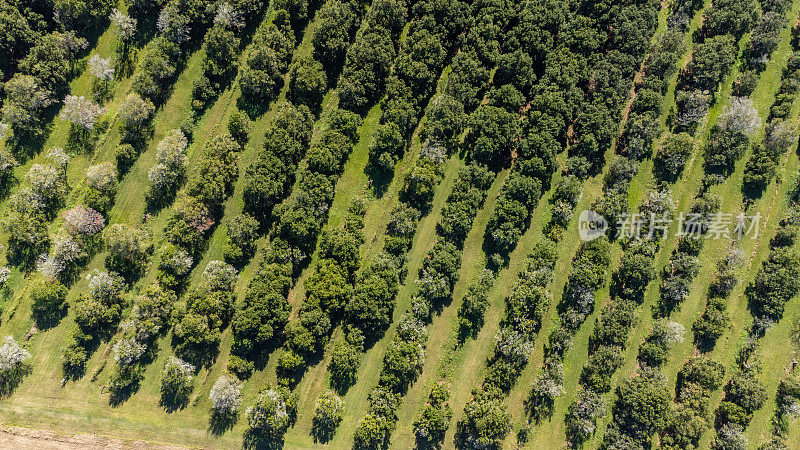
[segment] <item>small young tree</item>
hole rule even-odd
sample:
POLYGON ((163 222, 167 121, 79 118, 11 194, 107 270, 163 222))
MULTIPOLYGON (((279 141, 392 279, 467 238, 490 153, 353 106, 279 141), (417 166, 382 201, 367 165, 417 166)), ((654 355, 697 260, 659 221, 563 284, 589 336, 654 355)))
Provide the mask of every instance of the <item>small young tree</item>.
POLYGON ((229 375, 221 375, 210 390, 209 398, 212 403, 212 407, 214 414, 223 417, 231 417, 236 415, 240 409, 242 400, 241 383, 235 378, 229 375))
POLYGON ((161 383, 161 404, 169 408, 176 408, 181 407, 187 404, 193 387, 194 372, 195 368, 192 364, 186 362, 174 356, 170 356, 163 369, 161 383))
POLYGON ((94 54, 89 60, 89 72, 95 77, 93 81, 93 89, 95 100, 103 102, 102 101, 108 98, 111 87, 111 83, 114 77, 115 70, 110 59, 101 58, 98 54, 94 54))
POLYGON ((327 390, 323 394, 319 396, 315 403, 315 415, 313 419, 312 432, 311 432, 315 439, 323 443, 329 441, 333 436, 343 417, 344 409, 344 403, 342 399, 331 390, 327 390))

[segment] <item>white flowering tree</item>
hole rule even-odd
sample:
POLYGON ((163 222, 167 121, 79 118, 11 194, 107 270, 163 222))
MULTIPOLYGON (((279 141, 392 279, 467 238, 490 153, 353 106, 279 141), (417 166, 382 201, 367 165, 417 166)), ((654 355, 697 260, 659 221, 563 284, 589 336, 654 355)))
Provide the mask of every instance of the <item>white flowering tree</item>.
POLYGON ((168 135, 159 142, 156 155, 156 164, 148 173, 148 177, 151 183, 152 189, 151 195, 155 198, 160 198, 173 193, 179 184, 182 178, 188 163, 186 152, 188 145, 188 141, 182 132, 176 129, 171 131, 168 135))
POLYGON ((120 122, 120 127, 124 138, 127 140, 140 137, 141 133, 151 117, 155 109, 153 103, 144 99, 136 93, 132 93, 128 94, 123 102, 120 106, 119 112, 117 117, 120 122))
POLYGON ((241 383, 235 378, 226 374, 219 377, 213 386, 210 391, 209 398, 212 403, 212 409, 215 415, 223 417, 230 417, 237 414, 241 406, 242 400, 241 383))
POLYGON ((91 188, 103 192, 107 192, 111 191, 116 187, 117 177, 117 173, 116 166, 110 162, 106 162, 94 165, 93 165, 88 168, 86 174, 87 185, 91 188))
POLYGON ((161 404, 169 410, 185 406, 188 402, 193 385, 195 367, 191 364, 171 355, 163 368, 161 383, 161 404))
POLYGON ((110 59, 104 58, 95 53, 89 60, 89 71, 94 77, 104 82, 108 82, 114 79, 115 70, 110 59))
POLYGON ((3 266, 1 267, 0 268, 0 286, 4 286, 11 276, 11 269, 7 266, 3 266))
POLYGON ((118 366, 129 366, 134 364, 139 361, 144 354, 147 348, 145 344, 137 340, 135 324, 130 321, 120 324, 120 327, 123 331, 121 336, 112 347, 115 361, 118 366))
POLYGON ((86 276, 89 283, 89 292, 91 297, 105 304, 116 303, 118 302, 125 288, 125 282, 118 274, 106 271, 101 271, 96 269, 86 276))
POLYGON ((82 241, 71 234, 62 232, 55 235, 51 244, 50 258, 63 264, 73 263, 85 257, 86 256, 85 247, 82 241))
POLYGON ((248 424, 248 429, 246 433, 246 441, 251 440, 255 442, 273 441, 280 441, 291 424, 293 419, 296 406, 295 398, 283 390, 276 390, 268 388, 260 393, 253 406, 249 407, 246 413, 248 424))
POLYGON ((102 231, 105 226, 105 219, 102 214, 91 208, 83 205, 78 205, 62 213, 65 221, 66 230, 71 234, 79 236, 91 237, 102 231))
POLYGON ((203 279, 212 291, 233 291, 237 278, 237 271, 233 266, 218 260, 213 260, 208 263, 203 273, 203 279))
POLYGON ((108 98, 115 73, 112 61, 106 58, 103 58, 97 54, 95 54, 88 60, 89 70, 94 77, 93 84, 93 89, 96 101, 102 101, 108 98))
POLYGON ((11 335, 6 336, 2 345, 0 345, 0 397, 10 395, 15 387, 18 385, 24 375, 30 371, 30 367, 28 361, 31 355, 28 351, 19 346, 11 335))
POLYGON ((114 32, 119 38, 121 42, 129 44, 133 39, 135 35, 137 26, 137 20, 123 13, 116 8, 114 8, 109 15, 110 22, 112 23, 114 32))
POLYGON ((241 29, 244 25, 244 21, 241 14, 228 2, 223 2, 218 6, 214 19, 214 24, 222 26, 229 29, 241 29))
POLYGON ((79 96, 67 95, 64 100, 64 104, 59 115, 61 119, 71 122, 71 137, 77 144, 88 144, 87 140, 101 115, 105 114, 106 109, 94 103, 90 100, 83 96, 79 96))
POLYGON ((719 117, 718 122, 719 126, 724 130, 744 133, 749 135, 756 131, 761 124, 761 120, 755 107, 753 100, 748 97, 732 97, 731 102, 719 117))
POLYGON ((317 398, 315 405, 315 413, 312 425, 312 432, 316 439, 325 442, 331 438, 342 420, 345 408, 342 398, 329 389, 317 398))
POLYGON ((65 172, 55 166, 44 164, 33 164, 26 174, 26 179, 31 185, 32 191, 42 199, 46 208, 58 205, 65 199, 68 192, 68 187, 65 172))
POLYGON ((47 153, 47 158, 51 160, 55 165, 59 169, 64 173, 68 164, 71 159, 71 155, 64 151, 63 147, 54 147, 47 153))

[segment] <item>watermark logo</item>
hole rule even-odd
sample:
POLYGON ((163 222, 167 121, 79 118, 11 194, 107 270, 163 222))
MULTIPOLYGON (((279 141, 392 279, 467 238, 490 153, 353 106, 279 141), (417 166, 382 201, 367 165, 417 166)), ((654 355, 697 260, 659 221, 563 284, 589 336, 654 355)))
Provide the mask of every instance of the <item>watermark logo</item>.
POLYGON ((604 235, 609 226, 608 221, 601 215, 591 210, 583 210, 578 217, 579 235, 582 241, 591 241, 604 235))
MULTIPOLYGON (((697 213, 681 213, 676 217, 665 213, 659 214, 623 213, 618 216, 613 230, 614 238, 631 239, 665 240, 673 223, 678 222, 674 236, 698 238, 705 236, 712 239, 735 239, 740 240, 746 236, 756 240, 759 236, 761 219, 760 213, 752 215, 717 212, 705 215, 697 213)), ((578 217, 578 229, 581 240, 586 241, 591 241, 604 235, 610 229, 608 220, 600 214, 591 210, 583 210, 578 217)))

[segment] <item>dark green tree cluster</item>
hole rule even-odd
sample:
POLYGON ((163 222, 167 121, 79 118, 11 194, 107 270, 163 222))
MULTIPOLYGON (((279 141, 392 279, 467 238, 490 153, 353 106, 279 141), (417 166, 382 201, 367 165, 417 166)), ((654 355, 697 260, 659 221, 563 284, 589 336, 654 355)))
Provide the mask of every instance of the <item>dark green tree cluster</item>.
POLYGON ((476 389, 473 392, 473 398, 466 405, 462 416, 457 425, 455 440, 457 446, 463 448, 500 448, 502 442, 511 430, 511 415, 506 410, 501 392, 496 390, 476 389))
POLYGON ((244 448, 268 448, 281 445, 284 436, 289 427, 293 425, 297 417, 297 404, 299 399, 297 393, 293 393, 284 387, 273 389, 268 385, 260 392, 253 405, 246 412, 248 427, 244 433, 244 448))
POLYGON ((291 264, 287 259, 288 255, 285 248, 278 247, 280 241, 265 249, 264 256, 249 283, 244 296, 237 306, 232 322, 233 339, 234 339, 227 368, 242 379, 247 378, 254 368, 254 362, 268 349, 274 346, 288 319, 292 308, 286 297, 292 284, 291 264))
POLYGON ((305 155, 310 142, 314 119, 306 106, 295 107, 289 103, 279 108, 274 122, 267 130, 264 149, 259 152, 258 159, 247 168, 244 178, 244 193, 245 211, 259 221, 263 228, 270 222, 273 208, 285 198, 292 186, 297 165, 305 155))
POLYGON ((70 0, 55 0, 52 4, 55 20, 65 29, 87 33, 95 30, 106 21, 112 8, 117 4, 111 0, 92 0, 88 1, 70 0))
MULTIPOLYGON (((714 95, 724 76, 728 74, 735 63, 738 49, 737 44, 742 35, 754 28, 761 15, 761 7, 757 1, 745 0, 727 0, 713 4, 704 14, 703 25, 697 36, 691 60, 681 73, 675 96, 677 109, 672 117, 672 124, 676 132, 687 131, 692 133, 715 100, 714 95)), ((739 94, 747 96, 746 88, 739 94)))
POLYGON ((769 118, 770 122, 776 119, 781 119, 785 120, 789 117, 793 103, 800 91, 800 74, 797 73, 800 68, 800 52, 798 46, 800 43, 800 27, 794 27, 792 30, 793 37, 792 42, 792 48, 793 52, 790 56, 783 74, 780 86, 770 109, 769 118))
MULTIPOLYGON (((8 198, 9 208, 4 226, 5 231, 9 234, 7 253, 7 258, 14 264, 19 264, 29 270, 40 255, 47 252, 51 240, 48 234, 48 222, 54 219, 58 210, 66 199, 69 189, 67 182, 66 167, 62 158, 65 154, 62 149, 54 148, 49 151, 51 163, 43 164, 35 164, 30 167, 25 177, 30 186, 23 188, 8 198)), ((46 271, 48 276, 56 278, 62 270, 63 263, 85 262, 86 256, 85 247, 81 244, 94 242, 93 236, 79 234, 75 236, 66 232, 59 241, 66 245, 53 246, 51 254, 56 255, 57 259, 49 257, 41 262, 56 262, 52 269, 46 271)), ((93 217, 100 215, 96 212, 93 217)))
POLYGON ((13 132, 13 137, 8 140, 13 148, 17 148, 24 157, 26 146, 39 139, 45 131, 45 116, 51 106, 62 99, 67 92, 69 80, 77 74, 77 64, 78 58, 88 45, 86 39, 76 36, 74 32, 54 32, 31 35, 32 45, 24 56, 12 54, 9 65, 18 57, 17 72, 6 74, 11 77, 4 84, 5 97, 2 103, 2 120, 13 132))
POLYGON ((272 20, 258 29, 255 34, 243 61, 238 80, 245 101, 254 104, 274 100, 283 82, 283 76, 289 66, 296 41, 290 18, 290 12, 284 9, 277 9, 272 20))
POLYGON ((500 420, 505 412, 504 406, 499 411, 493 408, 485 409, 487 399, 493 399, 501 405, 503 396, 509 392, 527 364, 530 353, 533 349, 534 340, 541 327, 543 316, 551 303, 552 295, 547 289, 553 277, 553 270, 557 257, 556 246, 552 241, 546 240, 535 245, 525 262, 525 268, 519 274, 511 294, 505 298, 506 306, 504 316, 501 321, 494 353, 489 359, 485 378, 481 386, 473 392, 473 397, 465 408, 465 415, 459 422, 457 440, 476 440, 480 442, 490 436, 490 442, 502 440, 510 430, 510 425, 502 421, 494 425, 500 426, 498 430, 476 429, 477 424, 483 427, 486 421, 500 420))
POLYGON ((408 7, 405 0, 379 0, 373 2, 366 19, 368 26, 357 35, 353 44, 347 50, 341 76, 337 86, 340 107, 355 112, 360 112, 378 101, 384 91, 391 67, 396 55, 395 43, 406 22, 408 7))
POLYGON ((737 96, 749 96, 755 86, 754 80, 766 69, 766 63, 780 41, 780 32, 790 24, 786 14, 791 6, 790 2, 783 0, 768 2, 761 2, 761 15, 753 27, 750 36, 750 40, 746 49, 743 60, 745 69, 736 80, 735 85, 738 89, 737 96))
POLYGON ((182 359, 199 367, 212 363, 216 355, 222 331, 228 324, 232 317, 236 300, 233 291, 237 276, 236 270, 232 266, 220 261, 210 261, 204 270, 202 282, 192 286, 184 296, 181 303, 176 306, 176 318, 177 322, 173 328, 173 344, 176 354, 182 359))
POLYGON ((744 368, 734 373, 729 380, 724 389, 724 399, 720 403, 716 411, 715 422, 718 433, 724 426, 737 426, 744 430, 752 419, 753 413, 761 407, 766 399, 766 386, 759 380, 756 371, 744 368))
MULTIPOLYGON (((113 347, 115 363, 110 378, 111 404, 118 404, 130 397, 138 388, 146 366, 155 356, 155 340, 165 334, 169 329, 173 307, 177 300, 176 294, 170 290, 161 288, 156 282, 146 288, 142 293, 134 298, 132 312, 130 320, 122 322, 113 347)), ((68 348, 65 357, 70 354, 68 348)), ((85 347, 87 352, 90 348, 85 347)))
MULTIPOLYGON (((545 348, 545 363, 531 392, 529 399, 530 412, 533 417, 540 420, 552 413, 552 406, 556 397, 563 392, 563 373, 562 364, 564 352, 571 346, 571 340, 578 328, 593 310, 596 290, 605 283, 605 272, 610 262, 610 243, 604 235, 596 239, 582 243, 572 262, 572 268, 562 297, 557 307, 561 321, 560 325, 549 335, 545 348)), ((596 419, 602 416, 603 407, 597 394, 590 390, 585 390, 586 394, 584 404, 577 406, 573 403, 567 415, 567 423, 571 441, 580 442, 594 433, 596 419)), ((624 329, 625 323, 614 323, 617 317, 624 318, 625 311, 620 308, 604 311, 605 320, 609 321, 600 325, 624 329)), ((605 365, 616 360, 616 355, 610 353, 612 346, 598 354, 596 363, 605 365), (609 361, 599 361, 598 357, 610 356, 609 361)), ((581 376, 587 380, 592 377, 590 372, 600 367, 588 370, 581 376)))
MULTIPOLYGON (((765 134, 761 143, 753 145, 751 155, 745 166, 742 190, 749 197, 759 197, 776 175, 781 156, 796 143, 796 129, 786 120, 800 86, 800 74, 798 65, 800 61, 800 42, 795 37, 792 41, 792 48, 794 52, 790 57, 786 67, 782 74, 781 85, 771 107, 765 134)), ((786 26, 785 17, 785 10, 779 14, 784 21, 780 23, 777 32, 786 26)), ((762 16, 762 21, 768 17, 776 16, 778 14, 770 12, 762 16)), ((775 48, 771 48, 767 55, 775 48)), ((799 33, 795 28, 794 33, 799 33)))
MULTIPOLYGON (((661 132, 658 118, 663 114, 665 105, 664 98, 668 88, 667 80, 677 72, 680 59, 686 50, 683 40, 685 32, 675 27, 670 27, 657 37, 644 61, 645 72, 644 77, 635 87, 635 96, 632 104, 620 138, 618 152, 631 159, 638 161, 651 157, 653 142, 657 139, 661 132)), ((683 164, 673 169, 679 174, 683 164)))
POLYGON ((96 347, 101 339, 108 339, 113 333, 126 305, 123 297, 125 286, 124 280, 118 275, 112 272, 96 272, 91 275, 89 294, 82 294, 75 306, 76 314, 75 321, 79 328, 74 332, 71 342, 65 351, 62 366, 65 375, 69 378, 77 378, 83 374, 90 351, 96 347))
POLYGON ((422 447, 434 447, 443 441, 448 427, 453 414, 452 409, 449 403, 450 393, 445 386, 438 384, 432 388, 425 406, 419 418, 416 419, 413 425, 413 430, 418 444, 422 447))
POLYGON ((732 251, 724 258, 718 262, 717 271, 708 291, 708 298, 704 312, 693 324, 694 340, 699 349, 709 351, 714 348, 716 342, 730 326, 730 315, 726 312, 727 306, 727 300, 734 288, 738 283, 736 272, 743 261, 741 252, 732 251))
POLYGON ((192 93, 192 105, 195 110, 204 110, 212 100, 216 98, 232 79, 238 66, 239 54, 242 37, 246 37, 251 27, 253 19, 257 18, 263 5, 261 1, 238 0, 240 1, 220 3, 217 7, 212 27, 206 32, 204 39, 205 58, 202 63, 202 73, 194 82, 192 93))
POLYGON ((773 421, 773 428, 772 432, 773 436, 771 441, 774 445, 774 449, 788 446, 786 442, 788 438, 790 421, 794 418, 798 403, 800 400, 800 380, 796 374, 788 374, 779 384, 776 396, 776 401, 777 405, 773 421))
MULTIPOLYGON (((286 339, 283 343, 287 350, 280 358, 277 369, 280 382, 292 387, 296 385, 310 361, 321 352, 328 340, 334 325, 351 306, 354 302, 353 285, 359 265, 359 248, 363 241, 362 233, 364 209, 362 203, 356 201, 350 208, 341 228, 324 233, 319 244, 319 260, 315 266, 313 272, 305 282, 306 295, 299 312, 298 320, 291 321, 285 328, 286 339)), ((377 289, 370 300, 378 302, 382 292, 377 289)))
MULTIPOLYGON (((437 232, 439 239, 424 261, 418 275, 417 291, 414 297, 412 310, 404 314, 398 326, 398 331, 385 355, 379 383, 380 387, 402 396, 421 373, 427 336, 426 326, 431 320, 433 311, 442 308, 451 298, 454 285, 458 279, 463 242, 474 218, 486 197, 486 192, 491 183, 492 173, 483 165, 472 162, 460 170, 453 190, 448 197, 443 208, 443 216, 438 225, 437 232)), ((387 240, 385 251, 396 258, 401 258, 409 249, 420 210, 416 207, 425 208, 418 202, 412 206, 406 205, 395 211, 389 226, 389 237, 394 236, 403 243, 399 246, 387 240)), ((390 323, 394 302, 394 294, 383 304, 373 301, 379 308, 362 309, 358 318, 349 316, 349 322, 368 338, 373 340, 380 336, 390 323), (377 324, 374 319, 362 320, 373 316, 384 317, 383 321, 377 324)), ((430 432, 425 439, 439 441, 443 436, 443 432, 430 432)), ((367 415, 359 424, 359 429, 368 426, 375 418, 367 415)), ((439 414, 442 405, 438 404, 429 414, 439 414)), ((385 415, 381 420, 390 420, 390 415, 385 415)), ((362 286, 357 283, 356 293, 362 286)), ((392 282, 398 283, 395 274, 392 282)))
MULTIPOLYGON (((204 249, 211 231, 221 215, 223 204, 232 192, 234 183, 238 175, 238 156, 241 146, 228 134, 221 134, 208 141, 182 196, 173 206, 173 213, 164 230, 165 242, 160 251, 157 279, 164 288, 180 292, 188 279, 188 275, 204 249)), ((214 358, 221 331, 231 319, 235 301, 231 279, 235 278, 236 272, 234 268, 220 261, 212 261, 205 270, 204 282, 187 294, 184 307, 176 313, 173 344, 182 358, 198 366, 209 363, 214 358), (226 282, 215 282, 216 278, 224 278, 226 282)))
POLYGON ((800 289, 800 256, 794 248, 800 224, 800 213, 793 207, 788 216, 780 222, 780 231, 770 243, 770 253, 768 259, 764 261, 755 278, 745 289, 745 293, 751 313, 756 320, 776 322, 782 318, 786 303, 797 294, 800 289))
POLYGON ((672 423, 661 432, 661 440, 664 445, 677 448, 686 448, 697 447, 702 435, 713 423, 710 407, 710 399, 711 393, 721 387, 724 380, 725 370, 722 364, 704 356, 700 356, 686 361, 678 374, 678 380, 676 384, 676 403, 672 423))
POLYGON ((402 156, 410 139, 426 101, 434 92, 438 78, 448 59, 448 55, 457 41, 449 38, 465 28, 467 4, 456 0, 447 0, 442 2, 428 1, 417 2, 413 7, 411 25, 395 57, 393 73, 386 79, 386 94, 381 103, 383 112, 375 140, 370 149, 370 164, 374 171, 385 175, 393 173, 396 163, 402 156))
POLYGON ((650 440, 653 434, 663 429, 672 422, 674 415, 673 407, 666 380, 658 371, 645 371, 638 376, 626 379, 617 387, 615 401, 612 411, 612 417, 604 438, 604 445, 625 443, 634 448, 648 448, 650 440))

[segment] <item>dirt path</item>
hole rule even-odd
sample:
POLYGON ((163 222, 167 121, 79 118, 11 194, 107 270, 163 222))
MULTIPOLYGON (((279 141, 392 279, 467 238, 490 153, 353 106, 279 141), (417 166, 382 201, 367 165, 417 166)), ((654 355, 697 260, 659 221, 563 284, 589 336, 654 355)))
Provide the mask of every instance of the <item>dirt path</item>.
POLYGON ((35 430, 21 427, 0 425, 0 447, 7 449, 29 449, 33 450, 56 449, 79 449, 83 450, 110 449, 182 449, 186 447, 169 446, 141 441, 133 441, 82 434, 68 435, 62 435, 46 430, 35 430))

